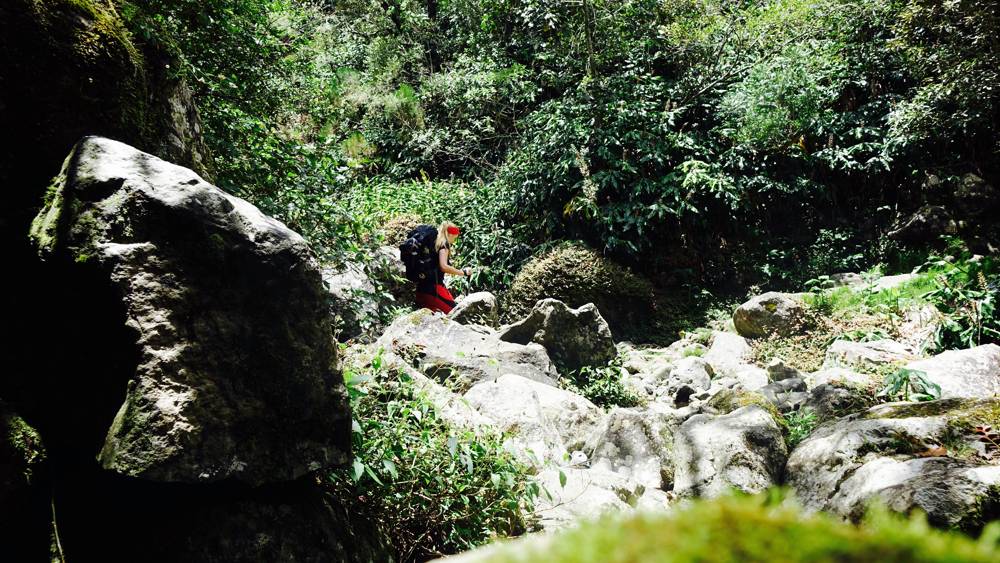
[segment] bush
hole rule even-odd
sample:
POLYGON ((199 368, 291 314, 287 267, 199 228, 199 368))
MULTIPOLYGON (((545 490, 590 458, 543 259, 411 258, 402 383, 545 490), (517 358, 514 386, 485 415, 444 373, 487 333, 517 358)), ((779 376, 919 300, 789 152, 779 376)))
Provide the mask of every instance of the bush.
POLYGON ((538 300, 545 298, 558 299, 575 308, 588 303, 594 303, 608 323, 617 338, 621 338, 636 320, 649 320, 654 309, 653 289, 649 282, 626 268, 607 259, 598 252, 576 244, 562 244, 528 261, 515 277, 510 289, 504 296, 504 307, 511 317, 518 317, 528 313, 538 300))
POLYGON ((819 422, 818 418, 815 412, 808 408, 804 408, 797 411, 786 415, 785 419, 787 423, 788 433, 786 440, 789 451, 793 449, 815 429, 819 422))
POLYGON ((528 482, 525 469, 503 449, 501 436, 453 428, 439 417, 433 405, 417 388, 413 380, 401 371, 385 368, 378 353, 365 373, 345 372, 355 419, 353 435, 355 458, 352 468, 330 474, 329 485, 338 497, 367 512, 389 537, 401 561, 417 561, 465 550, 494 538, 518 535, 526 531, 530 509, 539 491, 537 484, 528 482))
POLYGON ((632 407, 641 405, 644 401, 636 392, 627 386, 622 376, 621 365, 621 356, 612 361, 610 365, 598 368, 585 367, 560 380, 561 386, 588 399, 595 404, 603 408, 620 407, 632 407))
POLYGON ((936 331, 934 345, 937 350, 971 347, 988 343, 1000 343, 1000 313, 996 310, 1000 297, 1000 268, 994 258, 970 258, 967 253, 959 259, 938 258, 929 264, 934 274, 935 288, 923 295, 924 299, 935 305, 945 318, 936 331))
POLYGON ((926 379, 926 372, 905 368, 901 368, 885 376, 883 389, 876 396, 891 401, 899 400, 904 401, 929 401, 941 398, 941 389, 939 385, 926 379))
POLYGON ((822 514, 806 514, 792 503, 773 503, 774 494, 752 497, 724 497, 712 500, 699 500, 669 512, 611 516, 550 537, 517 542, 504 546, 475 560, 484 563, 507 563, 533 561, 587 563, 663 563, 698 561, 731 562, 780 560, 787 563, 828 563, 899 561, 922 562, 995 562, 1000 556, 995 538, 1000 531, 995 523, 977 541, 959 533, 933 530, 919 514, 906 520, 881 510, 873 511, 864 525, 854 526, 822 514))

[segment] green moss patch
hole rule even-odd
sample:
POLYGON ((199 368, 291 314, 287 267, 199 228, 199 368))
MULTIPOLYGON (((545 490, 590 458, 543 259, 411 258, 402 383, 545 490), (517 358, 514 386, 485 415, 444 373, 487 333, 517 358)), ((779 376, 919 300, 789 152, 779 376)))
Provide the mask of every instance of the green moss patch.
POLYGON ((950 426, 971 428, 978 425, 1000 426, 1000 399, 964 399, 954 398, 933 401, 910 403, 888 406, 865 414, 863 418, 918 418, 943 416, 947 418, 950 426))
POLYGON ((1000 560, 1000 551, 987 532, 979 542, 959 533, 933 530, 922 518, 901 519, 878 510, 861 526, 852 526, 821 514, 805 515, 799 508, 787 504, 770 505, 764 496, 753 497, 733 497, 699 501, 666 514, 642 514, 629 517, 609 517, 551 537, 502 546, 476 562, 485 563, 517 563, 533 561, 588 563, 660 563, 702 561, 725 562, 763 561, 806 562, 870 562, 893 561, 928 562, 982 562, 1000 560))
POLYGON ((0 465, 10 465, 19 475, 18 480, 23 479, 24 484, 30 484, 40 465, 44 463, 47 457, 46 451, 38 432, 17 415, 9 412, 4 412, 5 406, 0 402, 0 465))
POLYGON ((719 392, 710 399, 705 405, 717 410, 721 414, 728 414, 740 408, 752 405, 756 405, 761 407, 767 411, 782 428, 786 427, 787 423, 785 419, 771 402, 766 399, 762 394, 748 391, 727 389, 719 392))

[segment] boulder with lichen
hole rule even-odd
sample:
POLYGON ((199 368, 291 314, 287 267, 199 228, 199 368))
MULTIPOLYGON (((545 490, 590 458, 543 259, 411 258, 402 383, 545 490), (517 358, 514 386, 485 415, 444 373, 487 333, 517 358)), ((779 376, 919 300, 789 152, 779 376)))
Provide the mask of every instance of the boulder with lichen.
POLYGON ((597 251, 575 244, 566 244, 552 249, 529 260, 517 274, 510 289, 504 296, 504 311, 509 321, 527 315, 539 300, 547 298, 557 299, 572 307, 578 307, 592 302, 605 318, 616 337, 620 338, 628 334, 636 321, 648 320, 655 310, 653 288, 649 281, 625 267, 605 257, 597 251))
POLYGON ((981 436, 1000 423, 1000 399, 946 399, 922 403, 901 403, 881 405, 821 426, 792 451, 786 469, 787 479, 797 498, 807 509, 828 511, 855 522, 861 519, 870 503, 877 500, 892 510, 903 513, 921 510, 933 525, 976 532, 987 522, 1000 516, 1000 452, 981 436))

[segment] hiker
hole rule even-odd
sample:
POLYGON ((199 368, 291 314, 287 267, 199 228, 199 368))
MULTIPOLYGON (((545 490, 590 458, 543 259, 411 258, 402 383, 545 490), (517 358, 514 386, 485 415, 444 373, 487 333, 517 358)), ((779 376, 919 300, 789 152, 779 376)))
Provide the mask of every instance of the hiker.
POLYGON ((450 265, 451 248, 460 232, 459 227, 445 220, 436 231, 432 225, 421 225, 410 232, 407 238, 400 247, 401 256, 406 266, 407 277, 416 283, 415 300, 419 306, 447 314, 455 305, 454 298, 444 284, 444 274, 468 276, 472 273, 469 268, 460 270, 450 265))

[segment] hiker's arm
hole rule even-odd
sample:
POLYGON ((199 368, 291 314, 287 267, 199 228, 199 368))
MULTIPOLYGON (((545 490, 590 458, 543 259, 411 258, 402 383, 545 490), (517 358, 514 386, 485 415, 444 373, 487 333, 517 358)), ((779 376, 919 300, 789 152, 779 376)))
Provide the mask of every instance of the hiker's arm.
POLYGON ((439 265, 441 270, 447 274, 465 276, 465 272, 454 267, 448 264, 448 251, 445 247, 439 250, 439 265))

